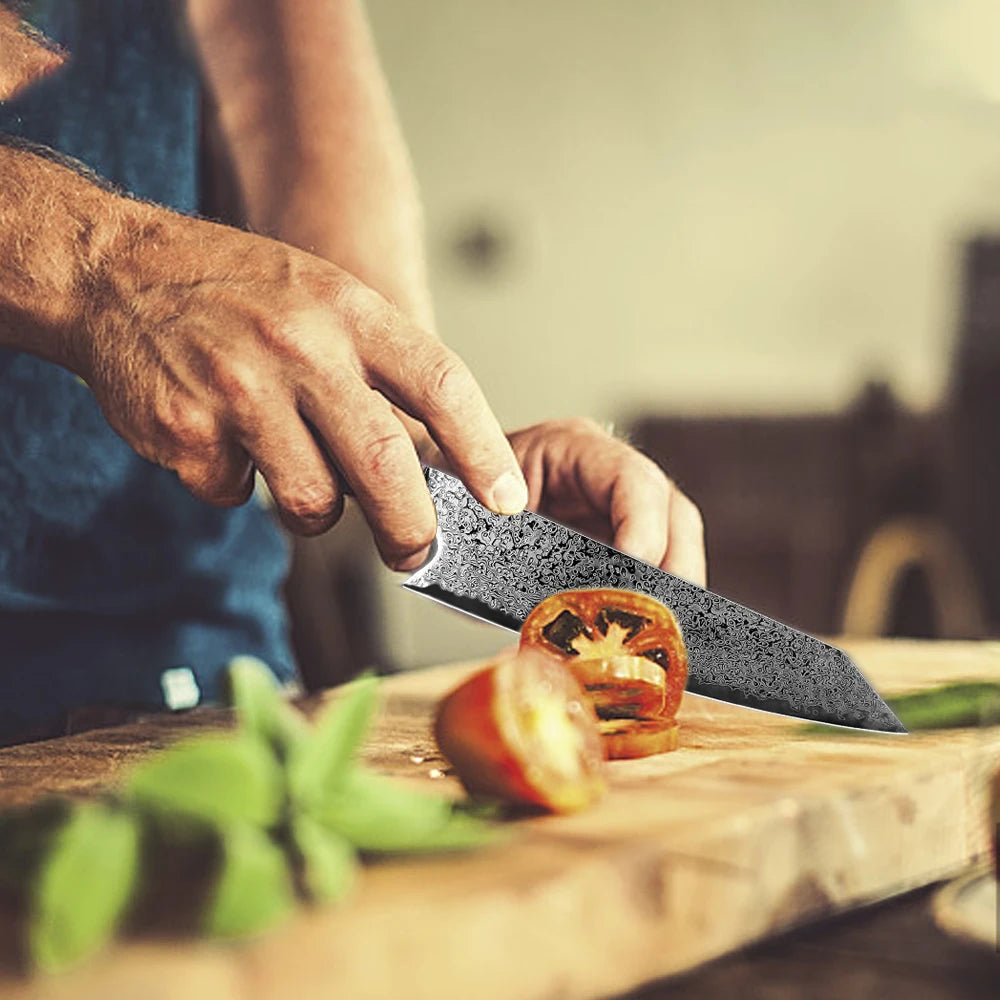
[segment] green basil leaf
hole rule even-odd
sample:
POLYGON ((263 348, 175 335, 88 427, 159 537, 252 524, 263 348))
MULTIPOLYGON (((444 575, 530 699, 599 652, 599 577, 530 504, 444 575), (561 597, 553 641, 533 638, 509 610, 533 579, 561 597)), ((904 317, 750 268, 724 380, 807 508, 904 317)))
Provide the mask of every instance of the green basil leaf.
POLYGON ((92 803, 77 806, 54 838, 36 877, 29 929, 30 952, 37 966, 48 971, 57 971, 71 965, 101 947, 113 934, 129 905, 138 876, 140 839, 137 819, 127 812, 92 803))
POLYGON ((261 740, 247 734, 212 734, 183 741, 147 759, 133 771, 125 787, 125 798, 162 817, 187 819, 218 826, 240 821, 267 827, 276 822, 281 813, 284 797, 283 773, 273 754, 261 740))
POLYGON ((887 699, 888 703, 908 732, 918 730, 986 726, 1000 724, 1000 684, 993 682, 970 682, 952 683, 926 690, 887 699))
POLYGON ((231 938, 263 932, 275 926, 289 916, 295 907, 295 895, 285 853, 262 829, 246 824, 228 827, 222 834, 222 864, 204 918, 204 930, 212 936, 231 938))
POLYGON ((295 748, 288 761, 288 778, 291 797, 299 806, 308 810, 321 801, 343 778, 371 722, 377 703, 377 677, 367 674, 348 684, 340 697, 324 712, 316 724, 310 738, 295 748))
MULTIPOLYGON (((886 702, 909 732, 929 730, 1000 725, 1000 683, 985 681, 962 681, 947 684, 916 692, 885 698, 886 702)), ((803 727, 803 732, 811 735, 840 738, 872 735, 868 730, 837 728, 817 723, 811 723, 803 727)))
POLYGON ((280 759, 284 760, 295 746, 309 736, 309 727, 305 718, 283 696, 273 675, 263 662, 252 656, 239 656, 230 661, 228 674, 232 700, 242 726, 270 744, 280 759))
POLYGON ((510 810, 510 804, 498 799, 477 799, 467 798, 455 802, 453 807, 456 812, 482 820, 502 820, 510 810))
POLYGON ((309 816, 302 814, 293 819, 291 829, 294 842, 302 861, 303 871, 302 876, 304 885, 311 898, 319 902, 331 902, 344 898, 354 885, 357 873, 357 857, 353 845, 343 837, 329 830, 309 816))
POLYGON ((0 886, 18 890, 25 888, 33 877, 54 836, 68 819, 72 808, 70 801, 64 798, 48 797, 29 807, 0 812, 0 886))
POLYGON ((456 850, 481 846, 495 842, 501 837, 500 829, 457 807, 447 799, 413 790, 391 779, 356 766, 345 777, 340 786, 317 807, 315 816, 329 829, 344 837, 360 850, 372 852, 390 852, 456 850))

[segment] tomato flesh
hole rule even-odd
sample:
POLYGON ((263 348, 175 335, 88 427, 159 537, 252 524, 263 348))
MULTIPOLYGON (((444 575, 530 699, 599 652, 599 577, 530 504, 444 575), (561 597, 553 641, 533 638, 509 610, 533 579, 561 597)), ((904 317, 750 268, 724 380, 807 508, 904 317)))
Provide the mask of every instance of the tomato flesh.
POLYGON ((645 658, 634 656, 615 656, 602 659, 568 660, 567 665, 591 699, 598 717, 602 719, 662 715, 666 702, 666 674, 658 665, 645 658))
POLYGON ((435 720, 435 734, 439 747, 470 794, 540 807, 560 814, 580 810, 598 799, 605 791, 603 752, 594 711, 581 687, 563 664, 554 658, 531 650, 499 659, 458 686, 441 701, 435 720))

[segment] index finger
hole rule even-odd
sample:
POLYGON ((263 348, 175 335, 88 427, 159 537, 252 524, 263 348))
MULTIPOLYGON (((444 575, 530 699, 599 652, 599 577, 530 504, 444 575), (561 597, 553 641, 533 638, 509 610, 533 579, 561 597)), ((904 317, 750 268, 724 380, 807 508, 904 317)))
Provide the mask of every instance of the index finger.
POLYGON ((483 505, 499 513, 514 514, 524 509, 528 499, 527 485, 511 447, 475 378, 456 353, 429 335, 400 322, 393 329, 383 332, 377 349, 367 367, 374 386, 409 414, 422 421, 455 472, 483 505))

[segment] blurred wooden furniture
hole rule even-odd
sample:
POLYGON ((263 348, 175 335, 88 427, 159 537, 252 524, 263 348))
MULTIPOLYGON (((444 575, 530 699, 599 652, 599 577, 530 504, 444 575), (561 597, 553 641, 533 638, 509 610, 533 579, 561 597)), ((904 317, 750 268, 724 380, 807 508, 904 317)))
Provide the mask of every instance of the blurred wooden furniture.
MULTIPOLYGON (((827 633, 840 630, 846 597, 859 555, 875 531, 891 517, 941 518, 944 504, 938 470, 948 467, 949 455, 945 430, 938 419, 906 413, 895 402, 886 386, 870 385, 847 414, 827 416, 720 418, 652 417, 638 421, 631 430, 632 441, 662 465, 701 507, 706 523, 711 589, 810 632, 827 633)), ((908 608, 901 634, 929 636, 939 634, 926 608, 908 608)), ((889 622, 889 634, 898 633, 896 622, 889 622)))
MULTIPOLYGON (((329 995, 369 998, 539 1000, 607 997, 692 967, 790 929, 957 873, 989 851, 987 776, 1000 765, 1000 727, 905 736, 811 731, 795 721, 691 696, 681 710, 681 748, 673 753, 610 765, 610 795, 595 807, 570 817, 521 818, 506 843, 466 855, 391 858, 367 868, 355 896, 343 907, 307 911, 276 932, 238 947, 189 941, 124 943, 73 975, 38 983, 18 979, 0 964, 0 994, 7 1000, 142 996, 146 1000, 242 1000, 329 995)), ((225 712, 198 710, 187 715, 0 751, 0 803, 25 802, 50 792, 94 793, 112 781, 131 760, 185 732, 227 724, 225 712)), ((370 764, 432 793, 456 794, 458 782, 446 775, 429 730, 437 698, 481 664, 465 664, 400 675, 383 682, 384 708, 363 755, 370 764)), ((966 677, 1000 681, 1000 651, 995 643, 931 643, 871 641, 843 643, 849 654, 885 693, 966 677)))
POLYGON ((971 241, 964 250, 962 312, 953 355, 951 384, 946 409, 952 458, 951 522, 967 550, 981 586, 992 634, 1000 632, 1000 452, 1000 240, 992 236, 971 241))
POLYGON ((949 638, 986 634, 985 614, 976 579, 958 538, 940 519, 898 516, 884 522, 872 533, 858 557, 846 596, 841 631, 854 636, 876 636, 889 634, 892 627, 893 602, 896 598, 899 583, 907 572, 919 571, 923 574, 938 637, 949 638))
POLYGON ((706 520, 711 588, 809 632, 850 631, 928 637, 973 637, 1000 632, 1000 319, 1000 240, 974 239, 964 249, 962 306, 947 398, 939 411, 917 414, 900 407, 886 384, 870 383, 846 412, 829 416, 692 418, 652 415, 637 420, 631 430, 632 441, 662 465, 699 504, 706 520))

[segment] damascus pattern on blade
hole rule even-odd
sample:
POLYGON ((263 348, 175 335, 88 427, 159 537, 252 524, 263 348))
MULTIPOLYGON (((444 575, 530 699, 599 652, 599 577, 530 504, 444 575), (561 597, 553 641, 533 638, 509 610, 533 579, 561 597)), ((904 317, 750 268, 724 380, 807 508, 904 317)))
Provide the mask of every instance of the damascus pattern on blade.
POLYGON ((464 610, 478 606, 496 613, 487 617, 517 628, 539 602, 557 591, 590 588, 616 588, 641 592, 660 600, 677 614, 689 655, 689 690, 742 705, 818 721, 891 732, 906 732, 895 716, 845 653, 754 611, 680 579, 544 517, 527 511, 517 516, 499 516, 482 507, 457 479, 434 469, 426 469, 427 482, 437 510, 439 529, 436 555, 406 582, 407 588, 451 595, 464 610))

